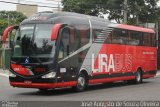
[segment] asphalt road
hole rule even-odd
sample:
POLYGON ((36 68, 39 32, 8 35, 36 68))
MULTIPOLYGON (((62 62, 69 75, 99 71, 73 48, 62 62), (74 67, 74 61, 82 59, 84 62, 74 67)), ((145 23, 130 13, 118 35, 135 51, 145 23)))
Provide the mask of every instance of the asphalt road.
MULTIPOLYGON (((42 105, 46 103, 41 101, 69 101, 71 102, 64 102, 60 104, 67 106, 66 105, 70 106, 69 105, 69 103, 73 103, 72 101, 160 101, 160 77, 153 78, 144 80, 145 81, 141 84, 135 85, 129 85, 125 83, 121 82, 112 84, 104 85, 98 85, 90 86, 88 90, 87 91, 78 93, 74 92, 70 89, 64 89, 52 90, 45 93, 41 92, 40 92, 36 89, 32 89, 14 88, 10 86, 9 85, 8 78, 6 77, 0 76, 0 101, 39 101, 37 102, 33 102, 39 107, 46 107, 42 105)), ((45 104, 52 104, 52 102, 45 104)))

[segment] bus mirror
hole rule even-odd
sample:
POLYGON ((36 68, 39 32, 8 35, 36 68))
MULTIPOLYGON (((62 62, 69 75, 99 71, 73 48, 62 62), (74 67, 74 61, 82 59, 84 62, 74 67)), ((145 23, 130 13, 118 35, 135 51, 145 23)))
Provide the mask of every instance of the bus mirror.
POLYGON ((62 25, 63 24, 57 24, 53 26, 51 36, 51 41, 53 41, 57 39, 59 31, 62 25))
POLYGON ((3 33, 2 38, 2 42, 5 43, 8 36, 11 31, 15 29, 18 29, 18 26, 10 26, 6 28, 3 33))

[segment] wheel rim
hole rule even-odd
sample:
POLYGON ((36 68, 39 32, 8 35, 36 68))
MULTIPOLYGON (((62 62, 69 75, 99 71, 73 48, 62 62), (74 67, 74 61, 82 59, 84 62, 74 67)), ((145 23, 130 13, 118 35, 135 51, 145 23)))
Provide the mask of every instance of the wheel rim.
POLYGON ((137 82, 140 82, 141 78, 141 76, 140 72, 137 72, 136 74, 136 78, 137 82))
POLYGON ((83 89, 85 86, 85 78, 84 77, 80 77, 79 76, 77 85, 79 89, 83 89))

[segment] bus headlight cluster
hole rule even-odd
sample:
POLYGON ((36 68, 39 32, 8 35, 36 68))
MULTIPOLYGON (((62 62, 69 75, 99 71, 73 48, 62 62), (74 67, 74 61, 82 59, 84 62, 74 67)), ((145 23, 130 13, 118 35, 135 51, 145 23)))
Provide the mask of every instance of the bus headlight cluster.
POLYGON ((41 77, 44 78, 54 78, 56 76, 56 72, 52 72, 43 76, 41 77))

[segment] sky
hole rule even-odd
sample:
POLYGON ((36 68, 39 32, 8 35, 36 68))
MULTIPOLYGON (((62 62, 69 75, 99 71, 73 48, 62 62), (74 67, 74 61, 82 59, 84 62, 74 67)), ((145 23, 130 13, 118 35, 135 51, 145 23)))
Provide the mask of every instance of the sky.
MULTIPOLYGON (((37 5, 43 5, 48 6, 46 5, 51 6, 56 6, 57 8, 58 4, 57 6, 58 2, 55 1, 61 1, 59 0, 52 0, 54 1, 50 0, 19 0, 21 4, 22 3, 28 4, 26 3, 34 4, 38 4, 33 2, 42 2, 37 5)), ((8 11, 12 11, 16 10, 16 5, 14 4, 4 3, 0 2, 0 11, 4 10, 8 11)), ((42 7, 38 7, 38 11, 40 12, 41 11, 51 11, 54 9, 50 8, 42 7)), ((1 1, 14 2, 18 2, 18 0, 0 0, 1 1)))

